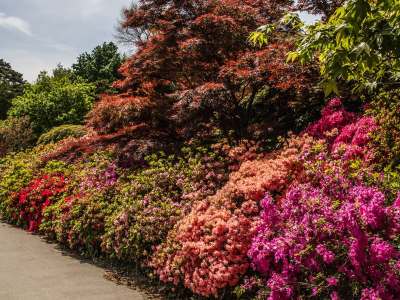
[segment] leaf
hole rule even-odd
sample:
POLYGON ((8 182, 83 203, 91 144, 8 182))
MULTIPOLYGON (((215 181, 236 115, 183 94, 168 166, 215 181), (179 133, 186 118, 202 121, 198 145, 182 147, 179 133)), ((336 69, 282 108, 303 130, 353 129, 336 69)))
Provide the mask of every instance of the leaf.
POLYGON ((339 95, 338 89, 336 83, 337 82, 324 82, 320 84, 319 83, 318 87, 323 88, 325 87, 325 98, 329 96, 332 92, 332 91, 336 93, 335 94, 339 95))
POLYGON ((361 42, 360 44, 353 49, 350 53, 351 53, 355 52, 357 57, 364 51, 365 52, 370 56, 370 49, 368 45, 364 42, 361 42))

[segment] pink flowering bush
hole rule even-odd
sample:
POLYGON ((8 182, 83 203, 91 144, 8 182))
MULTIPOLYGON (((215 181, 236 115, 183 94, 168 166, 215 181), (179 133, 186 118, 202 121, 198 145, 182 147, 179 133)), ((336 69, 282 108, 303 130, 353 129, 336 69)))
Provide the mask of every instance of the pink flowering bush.
POLYGON ((112 152, 107 153, 95 154, 90 160, 78 165, 74 165, 74 174, 69 183, 68 187, 73 190, 72 195, 60 198, 56 203, 47 207, 44 211, 44 219, 40 229, 48 237, 57 239, 59 241, 69 244, 70 248, 75 248, 93 257, 98 256, 101 250, 100 245, 101 241, 101 237, 104 233, 104 226, 105 218, 112 214, 121 204, 116 197, 122 189, 125 182, 124 175, 124 169, 119 168, 116 164, 112 162, 113 156, 112 152))
POLYGON ((400 200, 390 205, 385 205, 385 195, 375 188, 365 187, 358 179, 348 179, 341 176, 336 168, 328 170, 319 169, 315 174, 320 180, 320 185, 303 184, 293 187, 278 207, 269 194, 261 202, 261 222, 257 229, 258 233, 248 254, 252 261, 252 267, 260 271, 266 278, 264 294, 270 299, 290 299, 301 296, 305 297, 316 296, 323 298, 329 296, 333 299, 345 299, 349 294, 367 299, 394 299, 400 293, 400 265, 397 238, 400 228, 400 200))
POLYGON ((215 193, 226 181, 228 177, 226 161, 217 158, 215 153, 209 153, 206 148, 198 148, 194 150, 186 148, 182 151, 187 155, 177 159, 173 157, 165 158, 155 155, 146 158, 149 164, 149 168, 138 172, 128 177, 130 182, 126 185, 120 196, 122 204, 106 221, 106 231, 102 239, 103 250, 113 256, 127 260, 145 259, 151 250, 150 245, 158 245, 164 240, 168 233, 179 220, 192 209, 193 204, 215 193))
MULTIPOLYGON (((346 152, 353 158, 357 158, 359 157, 371 161, 374 153, 369 144, 371 140, 370 134, 378 129, 372 116, 363 116, 348 112, 344 110, 339 99, 335 98, 321 111, 322 116, 321 119, 314 124, 310 125, 302 134, 306 134, 320 140, 325 140, 328 146, 328 150, 333 152, 341 146, 346 145, 346 152)), ((366 109, 369 107, 367 104, 366 109)))

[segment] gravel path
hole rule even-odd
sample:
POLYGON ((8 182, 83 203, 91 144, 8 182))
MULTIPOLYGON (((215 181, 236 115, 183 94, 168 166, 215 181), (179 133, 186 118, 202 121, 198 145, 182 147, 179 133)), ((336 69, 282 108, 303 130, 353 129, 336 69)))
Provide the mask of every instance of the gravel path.
POLYGON ((60 299, 77 300, 141 300, 145 299, 136 291, 103 279, 104 271, 89 263, 71 257, 59 250, 56 244, 48 244, 46 240, 10 226, 0 220, 0 300, 56 300, 60 299))

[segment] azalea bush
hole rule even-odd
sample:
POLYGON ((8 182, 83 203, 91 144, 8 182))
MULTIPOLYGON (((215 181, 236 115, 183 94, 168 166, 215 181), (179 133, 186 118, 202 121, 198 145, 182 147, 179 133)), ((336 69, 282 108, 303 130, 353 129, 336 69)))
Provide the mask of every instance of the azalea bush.
POLYGON ((135 260, 148 257, 151 253, 151 246, 160 244, 166 237, 168 233, 178 221, 190 211, 195 203, 215 193, 228 179, 228 162, 236 160, 234 156, 228 157, 217 156, 215 152, 210 151, 206 148, 199 147, 194 149, 190 148, 182 149, 184 156, 176 158, 172 156, 166 158, 163 153, 146 157, 149 167, 134 174, 129 177, 130 182, 123 191, 121 196, 123 204, 118 209, 106 222, 107 231, 103 238, 103 248, 112 255, 128 260, 135 260))
POLYGON ((11 223, 22 227, 32 232, 36 233, 38 230, 43 218, 43 214, 42 213, 45 208, 53 204, 55 198, 65 191, 66 179, 62 174, 46 174, 42 173, 35 179, 24 189, 16 193, 12 194, 7 202, 6 215, 10 216, 11 223))
POLYGON ((313 139, 306 136, 299 138, 292 136, 285 144, 283 149, 269 154, 250 156, 237 166, 238 170, 230 174, 228 183, 213 196, 207 198, 196 205, 192 212, 185 216, 170 233, 165 243, 158 246, 149 265, 155 268, 155 273, 160 275, 161 280, 177 284, 181 282, 188 288, 201 295, 218 297, 220 290, 228 286, 234 286, 239 280, 239 276, 245 273, 249 265, 247 255, 258 221, 258 204, 267 190, 284 196, 287 188, 295 181, 299 182, 308 180, 307 176, 302 172, 302 166, 296 162, 296 156, 300 154, 302 150, 310 147, 314 143, 313 139))
POLYGON ((104 233, 104 226, 105 218, 111 214, 121 204, 116 197, 120 192, 124 183, 124 169, 119 167, 113 162, 114 152, 105 152, 96 154, 87 161, 81 163, 74 166, 74 174, 69 182, 68 186, 73 192, 65 197, 59 198, 57 202, 47 207, 44 211, 44 218, 40 229, 47 236, 68 244, 70 248, 77 249, 86 254, 96 258, 100 253, 100 247, 101 237, 104 233))
MULTIPOLYGON (((339 165, 316 163, 313 174, 318 184, 303 184, 293 187, 279 206, 269 194, 261 201, 262 211, 260 217, 261 222, 258 228, 258 233, 248 254, 252 261, 252 267, 260 271, 265 277, 265 286, 261 293, 271 299, 291 299, 296 296, 308 297, 317 296, 322 298, 343 299, 350 296, 365 299, 391 299, 399 293, 400 285, 398 235, 400 228, 399 208, 400 202, 387 203, 384 193, 373 187, 364 186, 358 169, 348 174, 352 179, 342 176, 339 165)), ((326 158, 325 153, 320 153, 319 158, 323 162, 326 158)))
MULTIPOLYGON (((159 152, 145 157, 133 159, 113 148, 67 161, 50 159, 52 153, 76 140, 72 138, 5 158, 0 165, 0 204, 2 215, 12 223, 64 243, 86 255, 95 258, 100 256, 119 259, 128 264, 135 263, 171 286, 183 286, 192 293, 207 297, 222 298, 233 293, 258 299, 327 298, 395 299, 400 285, 398 237, 400 228, 400 199, 400 174, 394 166, 395 156, 383 161, 376 153, 383 153, 396 138, 392 134, 381 140, 382 132, 397 128, 397 123, 378 117, 379 107, 375 102, 365 107, 366 114, 355 114, 344 110, 339 99, 332 99, 322 112, 322 117, 298 136, 291 133, 279 140, 282 148, 270 152, 262 151, 256 143, 245 141, 238 147, 230 147, 226 141, 206 147, 200 146, 199 141, 192 141, 175 156, 159 152)), ((97 135, 91 130, 88 135, 97 135)))

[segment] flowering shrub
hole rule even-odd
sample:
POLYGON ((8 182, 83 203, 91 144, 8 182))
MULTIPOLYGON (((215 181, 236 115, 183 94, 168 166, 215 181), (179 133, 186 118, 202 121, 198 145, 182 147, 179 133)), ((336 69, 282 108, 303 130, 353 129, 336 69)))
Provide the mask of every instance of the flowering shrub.
POLYGON ((384 205, 385 195, 375 188, 365 187, 357 179, 346 179, 340 175, 337 168, 320 170, 316 173, 322 183, 318 186, 303 184, 293 188, 278 207, 268 194, 262 201, 261 221, 249 255, 252 260, 252 266, 266 276, 266 295, 271 299, 291 299, 297 295, 305 297, 316 296, 324 298, 330 296, 334 299, 344 298, 350 293, 363 299, 391 299, 400 292, 399 255, 396 236, 400 229, 400 201, 388 206, 384 205))
MULTIPOLYGON (((370 116, 365 116, 357 115, 345 111, 339 99, 336 98, 331 100, 327 107, 324 108, 321 113, 322 115, 321 119, 314 124, 310 125, 302 134, 306 133, 316 139, 327 141, 328 150, 333 152, 343 145, 347 145, 346 149, 347 155, 353 159, 359 157, 365 160, 372 160, 374 151, 369 147, 369 143, 371 140, 369 134, 376 131, 378 127, 375 125, 374 118, 370 116)), ((366 105, 365 109, 369 109, 369 105, 366 105)))
POLYGON ((306 135, 301 138, 291 137, 285 144, 283 149, 267 155, 252 156, 252 160, 244 161, 237 172, 230 174, 229 181, 217 194, 199 202, 194 209, 177 224, 169 235, 164 245, 158 246, 149 265, 155 268, 155 272, 164 281, 177 284, 182 280, 184 285, 196 293, 206 296, 213 294, 217 298, 218 291, 228 285, 233 286, 239 281, 239 275, 243 275, 248 267, 247 252, 250 248, 258 219, 257 215, 258 207, 257 201, 261 200, 266 191, 285 194, 285 190, 295 181, 308 181, 307 176, 302 171, 301 165, 297 163, 295 157, 304 149, 311 147, 315 142, 306 135))
MULTIPOLYGON (((41 174, 41 171, 38 171, 38 162, 42 155, 44 155, 54 149, 54 144, 53 146, 37 147, 31 150, 27 150, 14 155, 10 155, 0 160, 0 212, 4 218, 10 220, 14 218, 14 209, 8 209, 8 204, 12 196, 18 193, 27 187, 35 178, 41 174)), ((45 173, 58 171, 62 173, 62 168, 56 163, 51 163, 48 167, 44 169, 45 173)))
MULTIPOLYGON (((161 152, 136 161, 121 161, 122 155, 115 150, 96 152, 91 156, 76 154, 80 159, 70 165, 50 159, 61 147, 71 147, 77 139, 64 140, 57 144, 7 157, 0 164, 0 206, 2 215, 13 223, 35 232, 39 231, 92 257, 103 255, 140 263, 144 266, 151 267, 161 280, 177 285, 182 284, 193 292, 206 297, 220 297, 223 293, 239 283, 235 290, 240 295, 249 290, 260 299, 329 298, 334 299, 359 298, 364 299, 395 299, 400 292, 400 251, 398 241, 400 233, 400 174, 392 168, 396 160, 394 153, 385 161, 380 160, 376 153, 386 154, 383 143, 397 139, 391 135, 379 145, 375 132, 381 132, 397 124, 377 122, 371 111, 379 111, 375 103, 365 116, 345 112, 337 98, 324 109, 321 120, 310 126, 298 138, 290 133, 287 140, 280 139, 284 147, 270 153, 258 153, 259 147, 248 141, 238 147, 230 147, 222 143, 206 148, 198 147, 197 142, 191 140, 190 147, 182 149, 182 156, 167 156, 161 152)), ((91 131, 78 141, 84 147, 86 138, 97 136, 91 131)), ((72 163, 75 153, 65 159, 72 163)))
POLYGON ((76 248, 89 255, 94 256, 100 254, 100 247, 101 237, 104 233, 104 222, 106 217, 110 215, 121 204, 115 196, 120 194, 122 186, 125 182, 123 169, 118 168, 112 161, 113 156, 113 152, 105 152, 93 156, 90 161, 74 166, 74 175, 69 183, 68 187, 74 190, 72 194, 62 198, 56 203, 47 207, 44 211, 44 218, 43 223, 39 228, 49 237, 56 238, 58 241, 68 243, 71 248, 76 248))
POLYGON ((206 148, 198 148, 193 152, 189 147, 182 150, 186 155, 181 158, 175 159, 174 157, 162 158, 156 155, 145 158, 149 163, 149 169, 137 172, 129 177, 130 182, 122 192, 121 197, 122 204, 106 222, 106 232, 103 238, 103 249, 112 255, 129 260, 146 257, 151 245, 156 245, 162 242, 177 221, 190 211, 193 203, 214 194, 216 189, 220 188, 228 178, 227 170, 223 167, 227 164, 225 160, 219 161, 214 153, 208 153, 206 148))
POLYGON ((44 174, 44 172, 32 181, 28 187, 16 193, 12 194, 8 201, 6 202, 7 206, 7 214, 12 216, 10 222, 36 233, 37 232, 43 218, 42 213, 43 209, 51 205, 56 197, 65 190, 66 180, 62 174, 44 174))

